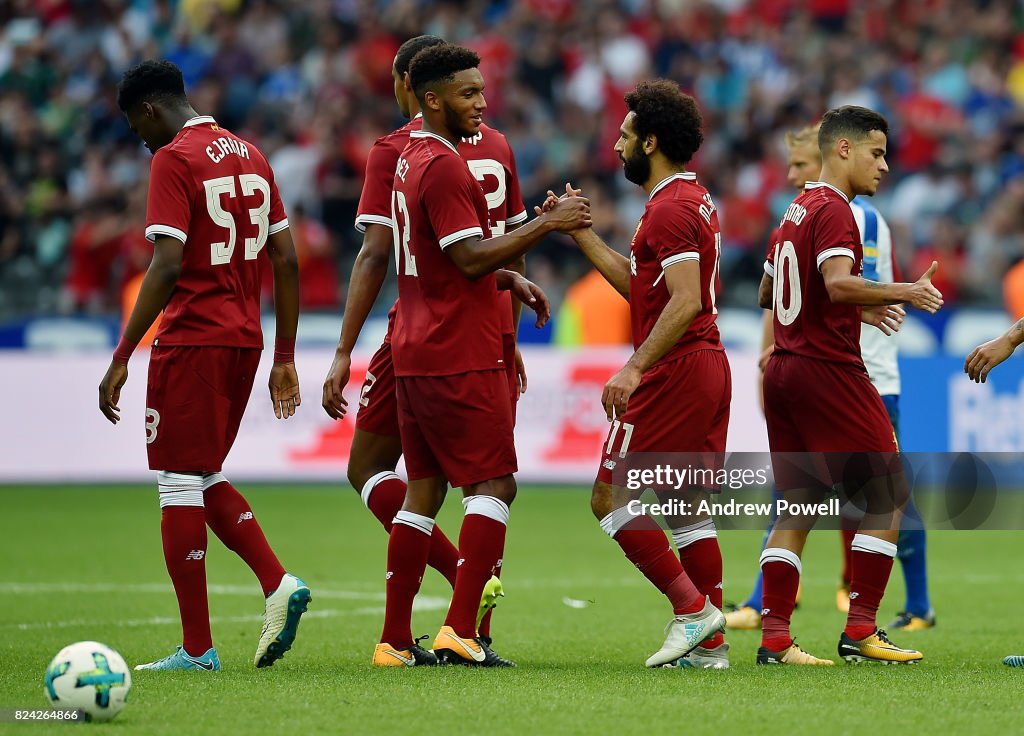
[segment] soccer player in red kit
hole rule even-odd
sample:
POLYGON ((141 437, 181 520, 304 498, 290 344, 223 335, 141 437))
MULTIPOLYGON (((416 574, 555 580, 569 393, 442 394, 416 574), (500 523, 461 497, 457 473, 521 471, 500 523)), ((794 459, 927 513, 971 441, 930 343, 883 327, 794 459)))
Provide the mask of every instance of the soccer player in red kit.
MULTIPOLYGON (((650 198, 632 239, 629 259, 609 247, 592 229, 578 230, 572 234, 590 261, 630 305, 634 354, 605 387, 601 399, 611 424, 590 504, 603 529, 621 546, 628 559, 668 598, 674 612, 665 644, 645 662, 650 667, 679 662, 680 666, 721 669, 729 667, 728 646, 722 637, 722 559, 713 518, 693 516, 671 530, 680 557, 674 556, 662 530, 651 517, 630 512, 631 491, 613 484, 613 470, 629 452, 706 452, 716 455, 725 451, 731 395, 731 373, 716 323, 716 297, 721 238, 716 208, 710 194, 685 167, 703 142, 702 118, 693 98, 681 92, 673 81, 644 81, 624 98, 628 108, 615 149, 623 163, 625 178, 643 188, 650 198)), ((552 204, 552 192, 544 206, 552 204)))
POLYGON ((304 581, 286 572, 271 549, 248 503, 222 474, 222 464, 236 436, 252 388, 263 347, 259 305, 260 295, 259 259, 269 256, 274 272, 277 340, 268 388, 276 417, 289 418, 301 401, 293 354, 298 315, 298 272, 295 252, 273 172, 261 151, 219 126, 212 117, 198 115, 187 100, 181 71, 168 61, 145 61, 124 74, 117 99, 131 126, 153 153, 148 199, 146 237, 154 244, 154 254, 134 308, 99 390, 99 408, 113 424, 120 420, 118 402, 132 351, 161 311, 165 312, 150 356, 145 429, 150 469, 157 471, 164 557, 178 599, 184 640, 173 654, 135 669, 166 670, 219 670, 220 662, 211 638, 205 577, 206 525, 249 565, 258 578, 266 599, 264 623, 254 661, 257 667, 270 666, 292 646, 300 619, 311 597, 304 581))
MULTIPOLYGON (((442 38, 426 35, 407 40, 398 50, 392 68, 396 100, 403 115, 411 120, 406 125, 376 141, 369 155, 355 225, 365 236, 350 277, 341 335, 334 359, 323 386, 323 408, 334 420, 345 416, 348 407, 342 393, 350 378, 351 354, 387 274, 389 260, 394 257, 391 200, 396 164, 409 139, 409 133, 421 129, 421 110, 409 83, 409 63, 418 51, 446 43, 442 38)), ((401 451, 391 341, 397 302, 389 312, 387 334, 370 362, 358 401, 359 405, 347 471, 348 479, 369 509, 388 532, 405 496, 406 484, 395 472, 401 451)), ((516 174, 514 155, 503 134, 482 124, 478 134, 459 143, 460 152, 485 191, 491 235, 499 235, 520 225, 527 219, 516 174)), ((515 325, 521 303, 503 291, 502 331, 507 373, 513 409, 521 387, 525 390, 526 376, 515 342, 515 325)), ((457 550, 440 528, 434 527, 428 562, 454 586, 458 559, 457 550)), ((514 290, 541 312, 539 327, 546 320, 547 300, 539 289, 512 272, 498 272, 503 285, 514 290)), ((496 597, 503 594, 498 579, 488 583, 481 605, 483 611, 493 606, 496 597)), ((479 634, 490 640, 490 615, 482 615, 479 634)), ((514 268, 521 276, 523 268, 520 262, 514 268)))
MULTIPOLYGON (((808 183, 784 215, 758 294, 762 308, 774 307, 775 351, 764 373, 764 405, 776 484, 788 502, 818 502, 836 483, 854 481, 863 496, 867 510, 852 544, 851 602, 838 653, 848 661, 913 662, 922 659, 920 652, 898 648, 876 624, 877 610, 892 568, 903 506, 909 497, 894 432, 881 398, 870 382, 860 351, 862 307, 880 310, 902 302, 933 313, 942 306, 942 296, 930 282, 936 263, 915 283, 880 283, 862 278, 862 241, 849 201, 856 195, 873 195, 888 168, 885 160, 888 126, 884 117, 863 107, 845 106, 828 111, 820 124, 818 142, 822 157, 821 181, 808 183)), ((760 559, 764 578, 762 643, 756 659, 759 664, 831 665, 832 661, 813 657, 795 644, 790 633, 790 622, 801 570, 800 555, 815 516, 783 515, 778 518, 760 559)))
POLYGON ((517 468, 502 329, 504 304, 499 297, 494 272, 520 257, 552 230, 567 231, 590 225, 589 203, 581 197, 568 197, 549 212, 510 233, 485 239, 489 226, 488 203, 479 183, 456 148, 462 139, 478 134, 486 106, 478 54, 458 46, 442 45, 421 50, 410 64, 410 83, 423 112, 422 130, 410 132, 410 140, 397 162, 391 208, 398 265, 399 300, 392 340, 400 434, 409 480, 404 505, 394 518, 388 549, 385 623, 373 660, 375 665, 453 663, 507 667, 513 663, 496 655, 476 631, 476 615, 483 588, 502 558, 510 505, 517 491, 513 474, 517 468), (465 513, 459 539, 459 561, 451 606, 430 653, 413 642, 410 613, 430 553, 432 529, 449 484, 463 488, 465 513))

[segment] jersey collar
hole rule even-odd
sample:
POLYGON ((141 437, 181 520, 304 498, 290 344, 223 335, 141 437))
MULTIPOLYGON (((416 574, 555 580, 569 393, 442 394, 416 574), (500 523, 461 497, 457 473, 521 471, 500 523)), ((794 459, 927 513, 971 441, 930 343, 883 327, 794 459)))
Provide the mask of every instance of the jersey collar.
POLYGON ((667 177, 658 183, 652 190, 649 197, 649 201, 653 199, 656 194, 674 180, 696 181, 696 174, 693 172, 678 172, 667 177))
POLYGON ((211 116, 197 116, 190 119, 184 123, 183 128, 191 127, 196 125, 207 124, 216 124, 215 119, 211 116))
POLYGON ((850 202, 849 198, 842 191, 828 183, 817 181, 818 182, 808 181, 805 185, 805 190, 809 190, 818 188, 825 187, 834 191, 842 197, 845 201, 850 202))
POLYGON ((441 142, 453 151, 458 153, 458 150, 446 139, 430 131, 420 130, 410 132, 410 137, 420 138, 424 138, 428 137, 433 138, 441 142))

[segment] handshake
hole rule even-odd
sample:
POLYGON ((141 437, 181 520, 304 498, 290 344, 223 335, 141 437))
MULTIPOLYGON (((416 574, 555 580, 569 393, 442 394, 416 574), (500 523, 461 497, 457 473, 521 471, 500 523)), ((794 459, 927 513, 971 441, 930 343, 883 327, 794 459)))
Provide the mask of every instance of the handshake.
POLYGON ((546 198, 542 205, 534 208, 535 213, 539 218, 543 218, 552 229, 559 232, 568 233, 578 230, 590 228, 592 223, 589 199, 581 196, 581 190, 573 188, 570 183, 566 183, 564 195, 558 196, 552 191, 548 190, 546 198))

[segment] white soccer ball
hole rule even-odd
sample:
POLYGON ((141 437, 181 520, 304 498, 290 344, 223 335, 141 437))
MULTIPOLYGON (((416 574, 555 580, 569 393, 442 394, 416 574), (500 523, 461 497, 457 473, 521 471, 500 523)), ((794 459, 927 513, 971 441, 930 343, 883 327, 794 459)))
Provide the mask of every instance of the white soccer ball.
POLYGON ((81 710, 86 720, 106 721, 115 717, 124 706, 131 684, 130 669, 120 654, 106 645, 93 641, 84 641, 71 644, 63 648, 51 662, 47 669, 44 681, 46 695, 55 708, 81 710))

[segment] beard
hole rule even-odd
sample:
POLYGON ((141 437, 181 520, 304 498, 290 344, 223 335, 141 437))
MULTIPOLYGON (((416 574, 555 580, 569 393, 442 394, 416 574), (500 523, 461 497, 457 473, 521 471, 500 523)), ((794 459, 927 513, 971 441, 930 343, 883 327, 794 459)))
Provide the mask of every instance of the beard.
POLYGON ((442 108, 444 115, 445 124, 448 130, 461 138, 469 138, 475 135, 477 131, 468 130, 464 122, 458 115, 453 108, 449 107, 442 99, 442 108))
POLYGON ((632 156, 623 159, 623 169, 625 177, 628 181, 641 186, 649 179, 651 171, 651 164, 648 156, 638 144, 632 156))

